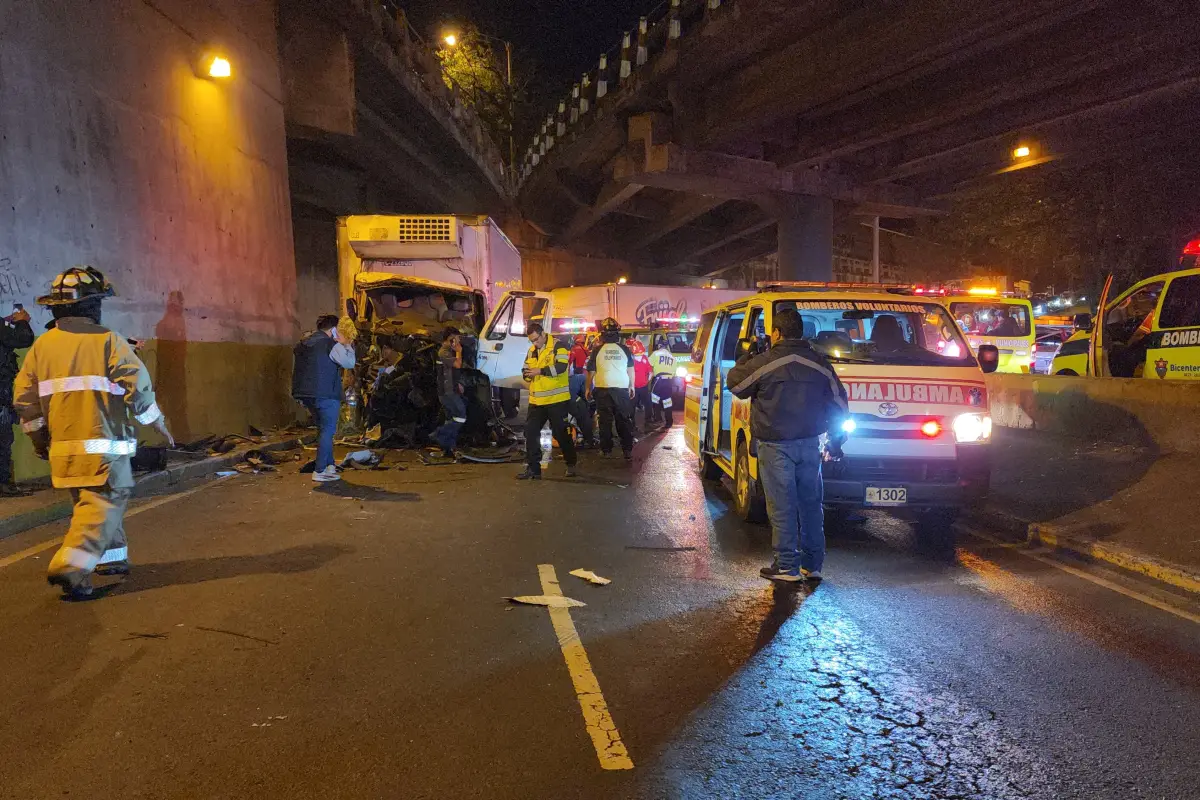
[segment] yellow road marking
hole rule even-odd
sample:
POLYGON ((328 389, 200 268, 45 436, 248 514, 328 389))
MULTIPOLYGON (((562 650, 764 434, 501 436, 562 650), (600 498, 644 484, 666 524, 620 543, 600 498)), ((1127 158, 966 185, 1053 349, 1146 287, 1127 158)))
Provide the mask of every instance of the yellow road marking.
MULTIPOLYGON (((1019 547, 1012 547, 1013 551, 1082 579, 1193 623, 1200 624, 1200 616, 1172 606, 1147 595, 1128 589, 1113 582, 1068 565, 1030 550, 1023 549, 1019 547)), ((1008 543, 969 528, 964 528, 971 535, 991 543, 1008 547, 1008 543)))
MULTIPOLYGON (((181 493, 163 496, 139 505, 127 511, 124 517, 128 518, 168 503, 194 494, 233 476, 225 476, 181 493)), ((6 567, 32 556, 53 548, 57 548, 61 543, 62 539, 61 537, 37 544, 6 557, 0 559, 0 568, 6 567)))
MULTIPOLYGON (((582 711, 586 729, 592 739, 602 770, 626 770, 634 767, 612 718, 589 660, 567 608, 549 607, 548 611, 582 711)), ((562 595, 553 564, 540 564, 538 570, 544 595, 562 595)))

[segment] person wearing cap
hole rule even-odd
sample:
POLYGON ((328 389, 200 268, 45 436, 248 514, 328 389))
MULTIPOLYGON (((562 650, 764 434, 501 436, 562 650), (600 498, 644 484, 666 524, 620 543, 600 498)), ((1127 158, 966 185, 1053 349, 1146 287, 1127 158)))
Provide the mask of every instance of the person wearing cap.
POLYGON ((660 336, 656 338, 655 348, 649 357, 653 374, 651 381, 651 400, 653 405, 661 408, 664 421, 664 428, 669 429, 673 426, 673 398, 675 381, 676 359, 669 348, 666 336, 660 336))
POLYGON ((132 463, 137 443, 136 424, 151 426, 173 447, 175 443, 156 401, 149 372, 125 338, 101 325, 101 302, 115 293, 103 274, 89 266, 76 266, 55 277, 50 294, 37 299, 39 304, 49 307, 57 324, 34 342, 14 383, 14 405, 38 455, 49 460, 54 487, 69 489, 75 504, 70 526, 62 544, 49 563, 48 581, 74 600, 92 596, 92 574, 127 574, 129 565, 123 518, 133 484, 132 463))
POLYGON ((30 316, 21 306, 17 306, 13 314, 0 320, 0 497, 18 497, 27 494, 15 485, 12 461, 12 447, 14 443, 13 426, 16 420, 12 405, 14 380, 18 372, 16 350, 28 348, 34 342, 34 334, 30 324, 30 316))

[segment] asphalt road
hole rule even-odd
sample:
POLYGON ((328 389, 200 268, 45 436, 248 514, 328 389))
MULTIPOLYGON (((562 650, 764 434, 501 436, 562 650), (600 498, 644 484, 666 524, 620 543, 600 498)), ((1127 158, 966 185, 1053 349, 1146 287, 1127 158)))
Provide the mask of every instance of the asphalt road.
MULTIPOLYGON (((566 481, 557 463, 540 484, 517 484, 513 465, 453 465, 349 474, 343 489, 314 491, 306 475, 238 476, 139 512, 127 521, 136 573, 99 601, 63 603, 43 581, 50 550, 0 566, 0 797, 7 798, 938 798, 1192 798, 1200 796, 1200 625, 990 541, 960 534, 956 548, 924 545, 908 524, 884 515, 834 532, 823 585, 814 590, 777 588, 756 576, 769 557, 769 532, 733 519, 724 491, 699 483, 676 432, 640 443, 634 468, 586 455, 580 480, 566 481), (579 652, 585 652, 598 688, 633 769, 602 770, 566 658, 580 681, 579 652), (583 648, 559 644, 549 610, 506 603, 508 595, 541 594, 538 564, 554 565, 563 593, 588 605, 568 611, 583 648), (614 581, 597 588, 566 573, 587 568, 614 581)), ((0 542, 0 560, 62 534, 49 526, 0 542)), ((1085 567, 1084 572, 1197 615, 1187 602, 1085 567)), ((599 695, 588 689, 582 700, 594 713, 599 695)))

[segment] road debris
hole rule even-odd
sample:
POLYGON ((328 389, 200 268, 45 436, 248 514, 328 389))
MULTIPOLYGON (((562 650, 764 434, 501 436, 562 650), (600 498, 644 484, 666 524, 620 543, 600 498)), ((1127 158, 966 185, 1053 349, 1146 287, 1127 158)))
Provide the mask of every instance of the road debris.
POLYGON ((585 607, 586 603, 567 597, 559 595, 529 595, 504 598, 512 602, 528 605, 534 605, 555 608, 564 608, 585 607))
POLYGON ((612 580, 596 575, 594 572, 580 568, 572 571, 568 574, 587 581, 592 584, 601 586, 610 584, 612 580))
POLYGON ((382 458, 379 454, 369 449, 364 449, 352 452, 346 455, 340 464, 343 469, 373 469, 380 466, 382 458))

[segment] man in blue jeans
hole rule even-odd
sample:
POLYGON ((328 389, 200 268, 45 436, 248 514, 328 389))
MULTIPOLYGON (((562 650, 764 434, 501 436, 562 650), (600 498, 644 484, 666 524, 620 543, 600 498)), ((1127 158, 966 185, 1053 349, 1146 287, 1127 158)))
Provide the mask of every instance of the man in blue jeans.
POLYGON ((312 479, 315 483, 336 481, 341 478, 333 461, 333 442, 339 418, 342 394, 342 369, 352 369, 355 365, 355 354, 350 342, 344 339, 338 329, 338 318, 334 315, 324 315, 317 319, 317 328, 294 347, 293 396, 307 407, 318 424, 318 439, 316 461, 312 479))
POLYGON ((751 399, 751 436, 757 447, 758 471, 765 490, 775 553, 773 564, 759 571, 764 578, 781 582, 820 581, 825 551, 820 435, 833 429, 828 446, 836 455, 844 439, 839 425, 848 413, 847 393, 830 364, 803 339, 803 324, 798 311, 783 308, 774 315, 770 350, 759 355, 747 354, 729 371, 727 379, 731 392, 741 399, 751 399))
POLYGON ((443 331, 442 344, 438 353, 438 392, 445 419, 443 423, 433 434, 434 441, 441 447, 446 458, 456 458, 455 449, 460 428, 467 420, 467 412, 463 392, 461 373, 463 366, 463 352, 460 331, 448 327, 443 331))

